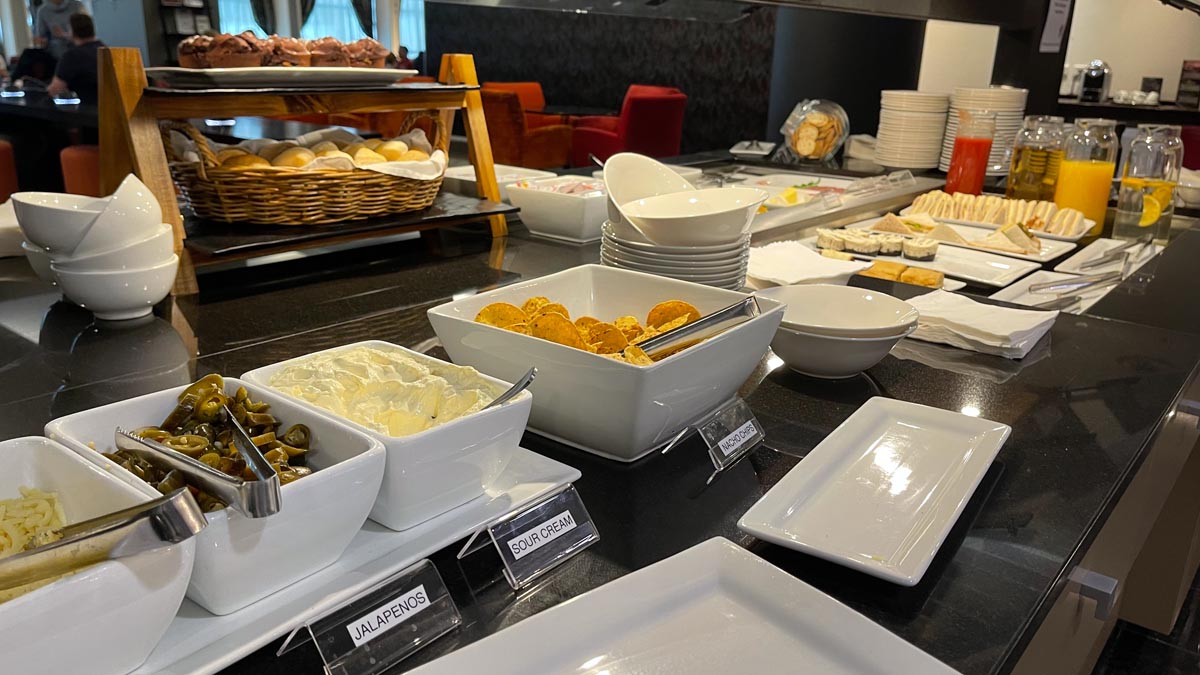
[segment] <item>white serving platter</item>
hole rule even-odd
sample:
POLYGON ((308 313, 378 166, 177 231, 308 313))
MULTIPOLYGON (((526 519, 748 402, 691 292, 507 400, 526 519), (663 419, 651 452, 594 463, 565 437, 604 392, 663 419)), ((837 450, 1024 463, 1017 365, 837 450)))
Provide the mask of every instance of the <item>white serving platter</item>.
MULTIPOLYGON (((1042 237, 1040 233, 1036 233, 1042 245, 1041 249, 1037 254, 1032 254, 1008 252, 947 242, 939 242, 944 246, 952 246, 1035 262, 1044 263, 1054 260, 1068 253, 1077 247, 1075 243, 1059 240, 1049 240, 1042 237)), ((948 226, 968 241, 985 237, 996 228, 986 228, 975 225, 967 225, 945 222, 948 226)), ((879 219, 869 221, 864 221, 847 226, 858 229, 867 229, 879 219)))
MULTIPOLYGON (((1062 281, 1078 277, 1078 275, 1040 270, 991 295, 990 298, 1027 306, 1031 306, 1058 298, 1061 293, 1053 292, 1030 293, 1029 286, 1039 283, 1062 281)), ((1080 305, 1067 311, 1072 314, 1083 314, 1113 289, 1115 284, 1101 288, 1093 289, 1086 289, 1080 294, 1080 305)), ((1066 291, 1061 294, 1073 294, 1073 291, 1066 291)))
POLYGON ((182 89, 228 88, 305 87, 340 87, 389 85, 416 74, 416 70, 404 70, 380 68, 326 67, 270 67, 214 68, 199 69, 175 67, 154 67, 145 69, 149 80, 163 79, 170 87, 182 89))
POLYGON ((408 530, 396 532, 368 520, 338 561, 299 582, 229 615, 214 616, 186 599, 165 635, 136 674, 187 675, 208 675, 217 672, 337 606, 390 575, 476 531, 493 520, 581 477, 578 470, 519 447, 505 470, 481 497, 408 530))
POLYGON ((586 593, 412 671, 416 675, 460 675, 468 672, 495 675, 546 675, 568 673, 579 675, 646 675, 654 673, 686 673, 690 675, 727 675, 733 673, 820 673, 824 675, 863 675, 901 673, 908 675, 950 675, 955 671, 843 604, 719 536, 586 593))
MULTIPOLYGON (((916 261, 897 256, 868 255, 852 253, 854 257, 867 260, 881 260, 894 261, 942 272, 946 275, 977 284, 999 288, 1005 287, 1025 275, 1040 268, 1039 264, 979 250, 940 245, 933 261, 916 261)), ((815 236, 800 240, 817 251, 815 236)), ((846 227, 851 228, 859 224, 855 223, 846 227)), ((875 222, 871 218, 868 223, 875 222)))
MULTIPOLYGON (((1063 262, 1054 267, 1054 271, 1071 274, 1098 274, 1115 271, 1121 271, 1123 263, 1121 259, 1086 269, 1082 269, 1081 265, 1086 262, 1102 256, 1125 241, 1105 238, 1096 240, 1063 262)), ((1135 268, 1163 250, 1161 246, 1154 244, 1141 253, 1135 264, 1135 268)))
POLYGON ((798 550, 901 585, 912 586, 918 583, 1012 429, 1007 425, 940 409, 874 396, 824 439, 738 521, 739 529, 765 540, 798 550))
MULTIPOLYGON (((1095 221, 1085 218, 1082 230, 1076 234, 1068 236, 1037 231, 1033 232, 1040 238, 1060 241, 1077 242, 1089 233, 1095 225, 1095 221)), ((949 224, 988 229, 998 229, 1001 224, 979 222, 959 219, 937 217, 935 220, 949 224)), ((911 214, 911 206, 900 211, 901 216, 911 214)))

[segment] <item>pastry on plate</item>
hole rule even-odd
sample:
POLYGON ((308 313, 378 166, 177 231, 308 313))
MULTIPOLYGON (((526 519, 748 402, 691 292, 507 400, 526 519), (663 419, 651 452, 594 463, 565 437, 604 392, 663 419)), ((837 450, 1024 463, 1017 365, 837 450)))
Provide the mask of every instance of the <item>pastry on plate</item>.
POLYGON ((383 68, 390 51, 379 42, 369 37, 365 37, 344 46, 349 59, 350 67, 383 68))
POLYGON ((213 42, 213 37, 205 35, 194 35, 183 40, 179 45, 177 49, 178 60, 181 67, 190 68, 209 68, 207 53, 213 42))
POLYGON ((875 261, 872 266, 862 271, 858 272, 859 275, 893 281, 898 281, 901 275, 908 267, 902 263, 886 261, 875 261))
POLYGON ((844 248, 847 252, 865 255, 877 255, 880 250, 880 243, 877 239, 866 234, 848 233, 844 240, 844 248))
POLYGON ((267 41, 266 65, 271 66, 298 67, 310 66, 312 58, 305 41, 297 38, 272 35, 267 41))
POLYGON ((926 237, 917 237, 919 238, 906 239, 903 244, 903 256, 908 259, 919 261, 930 261, 934 259, 939 246, 936 240, 926 237))
POLYGON ((311 65, 315 67, 346 67, 350 65, 350 60, 344 45, 331 36, 308 41, 306 46, 311 56, 311 65))
POLYGON ((207 60, 210 68, 260 67, 264 64, 266 54, 261 42, 252 36, 223 34, 215 37, 207 51, 207 60))
POLYGON ((937 271, 914 267, 908 267, 899 277, 900 282, 938 289, 942 288, 944 280, 944 274, 937 271))
POLYGON ((818 248, 839 251, 845 250, 843 232, 826 228, 817 228, 816 235, 816 244, 818 248))
POLYGON ((901 255, 903 248, 904 237, 897 234, 882 234, 875 237, 879 244, 879 254, 887 256, 897 256, 901 255))

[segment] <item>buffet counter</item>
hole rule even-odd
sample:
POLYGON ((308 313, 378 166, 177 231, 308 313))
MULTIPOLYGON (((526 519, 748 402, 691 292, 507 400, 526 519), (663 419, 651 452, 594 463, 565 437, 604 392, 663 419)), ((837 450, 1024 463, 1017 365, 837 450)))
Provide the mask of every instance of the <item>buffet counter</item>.
MULTIPOLYGON (((724 536, 845 603, 963 674, 1088 672, 1125 603, 1145 599, 1135 579, 1159 559, 1137 558, 1149 538, 1168 557, 1191 541, 1162 541, 1154 527, 1180 475, 1188 475, 1197 434, 1196 371, 1200 358, 1200 325, 1188 308, 1198 289, 1186 271, 1200 253, 1200 232, 1186 232, 1154 262, 1153 283, 1120 286, 1085 316, 1061 315, 1048 338, 1022 361, 1012 361, 909 340, 865 374, 840 382, 816 381, 791 372, 769 353, 739 392, 766 429, 766 444, 706 486, 712 468, 703 445, 694 437, 669 454, 621 465, 526 432, 523 446, 582 471, 576 485, 602 537, 555 573, 516 595, 503 581, 496 553, 490 550, 456 560, 461 541, 432 555, 465 619, 462 626, 401 664, 406 670, 715 536, 724 536), (910 401, 1012 425, 1013 432, 918 585, 898 586, 749 537, 736 527, 738 518, 850 414, 874 395, 910 401), (1097 593, 1081 569, 1116 581, 1113 593, 1097 593)), ((599 260, 599 245, 565 245, 517 234, 494 242, 485 233, 449 227, 434 236, 323 256, 319 269, 309 259, 208 274, 201 295, 168 301, 155 317, 121 326, 93 324, 90 314, 63 302, 54 288, 36 281, 23 259, 0 259, 0 439, 39 434, 47 421, 76 411, 193 381, 206 373, 238 374, 333 346, 375 338, 445 358, 425 311, 445 301, 599 260)), ((322 672, 311 644, 276 658, 279 634, 249 649, 226 635, 173 665, 177 672, 280 673, 322 672)), ((194 617, 205 612, 188 601, 182 611, 194 617)), ((1191 579, 1186 562, 1173 574, 1191 579)))

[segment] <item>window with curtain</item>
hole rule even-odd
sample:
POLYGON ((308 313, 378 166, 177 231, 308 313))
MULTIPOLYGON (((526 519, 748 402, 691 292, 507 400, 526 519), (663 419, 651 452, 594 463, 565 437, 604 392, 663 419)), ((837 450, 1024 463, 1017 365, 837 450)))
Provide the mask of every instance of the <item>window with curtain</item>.
MULTIPOLYGON (((343 42, 351 42, 369 36, 361 24, 350 0, 314 0, 312 12, 302 27, 300 37, 306 39, 315 39, 327 36, 331 36, 343 42)), ((370 7, 371 26, 373 30, 375 11, 375 1, 371 0, 370 7)))
POLYGON ((263 35, 264 31, 255 21, 252 9, 249 0, 218 0, 219 26, 219 31, 224 33, 237 34, 247 30, 250 30, 259 35, 263 35))

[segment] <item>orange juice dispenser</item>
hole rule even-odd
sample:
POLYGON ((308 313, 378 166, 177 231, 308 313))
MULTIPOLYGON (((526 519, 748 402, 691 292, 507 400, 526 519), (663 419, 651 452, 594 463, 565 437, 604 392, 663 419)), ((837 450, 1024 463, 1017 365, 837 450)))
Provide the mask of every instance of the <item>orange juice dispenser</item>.
POLYGON ((1082 212, 1086 218, 1095 222, 1088 234, 1094 235, 1099 234, 1104 226, 1116 165, 1116 160, 1119 144, 1115 121, 1104 119, 1079 119, 1074 122, 1065 134, 1063 148, 1064 153, 1058 177, 1054 200, 1060 208, 1073 208, 1082 212))

